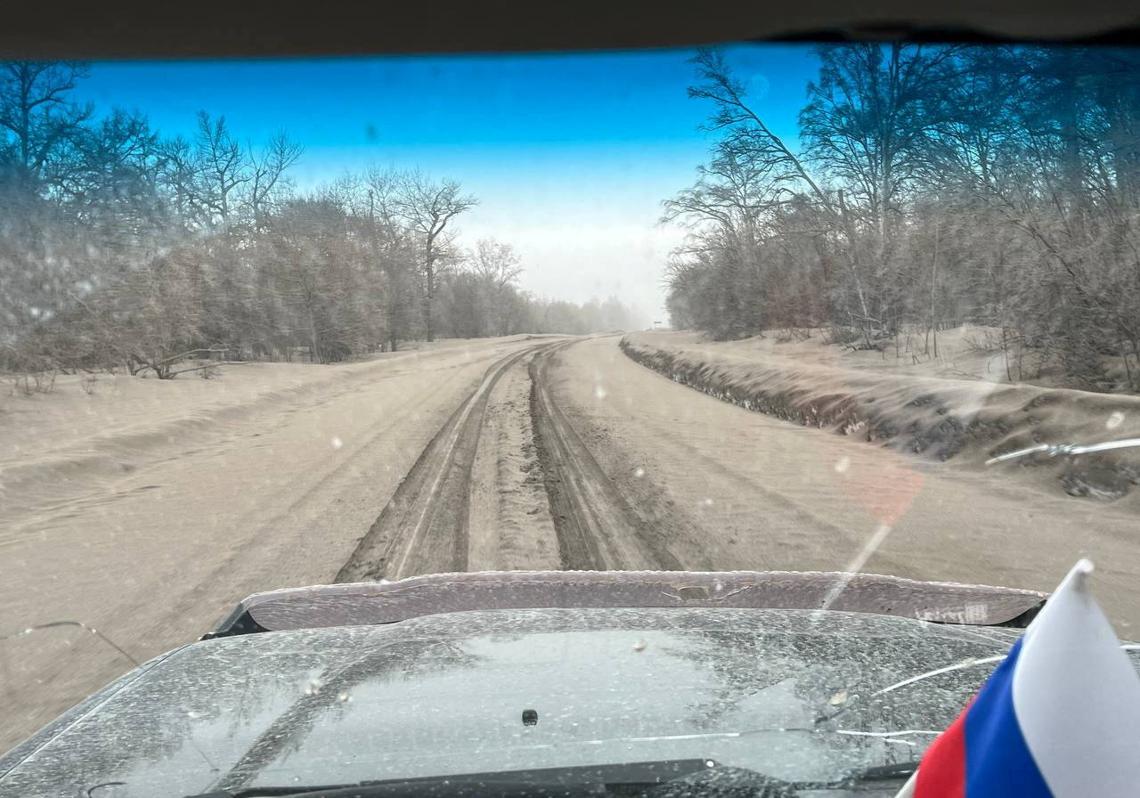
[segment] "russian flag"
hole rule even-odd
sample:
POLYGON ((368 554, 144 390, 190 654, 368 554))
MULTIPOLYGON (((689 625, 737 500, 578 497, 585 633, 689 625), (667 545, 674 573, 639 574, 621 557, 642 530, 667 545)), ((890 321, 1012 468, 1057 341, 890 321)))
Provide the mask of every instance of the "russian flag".
POLYGON ((917 771, 898 798, 989 798, 993 797, 1058 798, 1140 796, 1140 679, 1088 587, 1092 563, 1082 560, 1073 568, 1026 631, 965 710, 926 752, 917 771))

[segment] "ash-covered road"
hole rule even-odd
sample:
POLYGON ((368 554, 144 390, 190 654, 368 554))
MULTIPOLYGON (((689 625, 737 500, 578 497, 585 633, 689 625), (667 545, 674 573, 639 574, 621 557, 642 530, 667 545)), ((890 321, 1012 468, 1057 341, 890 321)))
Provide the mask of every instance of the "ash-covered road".
MULTIPOLYGON (((1095 558, 1103 602, 1124 637, 1140 619, 1140 591, 1129 576, 1140 571, 1135 514, 1043 492, 1001 477, 911 458, 879 447, 743 410, 672 382, 625 357, 613 336, 586 339, 516 338, 454 345, 328 370, 319 384, 276 393, 241 412, 219 416, 192 435, 149 435, 147 452, 124 452, 122 473, 77 474, 0 511, 0 635, 67 618, 96 627, 138 661, 201 636, 238 599, 252 592, 305 584, 397 578, 423 573, 462 570, 558 568, 836 570, 852 567, 910 577, 1049 589, 1079 555, 1095 558)), ((89 633, 58 627, 0 641, 0 749, 6 748, 131 666, 131 662, 89 633)), ((245 379, 240 369, 222 379, 245 379)))
POLYGON ((677 384, 629 360, 612 336, 541 343, 492 363, 480 383, 437 434, 338 576, 339 581, 403 577, 421 573, 496 568, 638 569, 866 570, 915 578, 1050 589, 1073 561, 1085 555, 1097 559, 1103 601, 1124 636, 1140 616, 1140 592, 1129 577, 1140 565, 1133 511, 1044 491, 997 471, 987 473, 901 454, 886 448, 746 411, 677 384))

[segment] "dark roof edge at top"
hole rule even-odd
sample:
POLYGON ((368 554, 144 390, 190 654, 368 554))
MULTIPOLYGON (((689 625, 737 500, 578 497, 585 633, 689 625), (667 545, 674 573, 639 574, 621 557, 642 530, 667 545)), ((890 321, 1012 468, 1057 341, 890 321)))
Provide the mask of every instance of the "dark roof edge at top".
POLYGON ((179 2, 156 0, 56 0, 52 2, 7 4, 0 27, 0 58, 148 59, 153 58, 326 56, 429 53, 559 51, 690 46, 748 40, 829 40, 868 39, 1088 41, 1130 45, 1140 41, 1140 14, 1134 4, 1112 0, 962 0, 925 3, 920 0, 798 0, 705 3, 634 0, 586 0, 544 3, 527 0, 434 0, 429 4, 333 0, 295 5, 284 0, 194 0, 179 2))

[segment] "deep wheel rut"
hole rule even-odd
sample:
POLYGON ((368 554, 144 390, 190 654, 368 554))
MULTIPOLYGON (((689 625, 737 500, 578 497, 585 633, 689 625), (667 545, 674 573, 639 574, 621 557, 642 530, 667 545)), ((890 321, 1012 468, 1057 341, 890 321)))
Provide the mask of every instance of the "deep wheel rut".
POLYGON ((511 354, 492 365, 476 388, 452 415, 423 451, 391 499, 336 576, 337 583, 401 578, 417 574, 462 571, 467 569, 468 547, 468 516, 472 469, 490 394, 505 372, 528 354, 553 346, 547 343, 511 354))
MULTIPOLYGON (((542 343, 495 361, 481 381, 424 449, 393 496, 336 576, 337 582, 397 579, 418 574, 464 571, 469 568, 471 495, 477 489, 474 466, 492 392, 505 374, 529 356, 529 416, 539 468, 558 547, 558 563, 564 569, 640 569, 673 570, 708 567, 698 552, 697 533, 668 509, 634 501, 602 467, 552 393, 549 373, 552 360, 575 340, 542 343)), ((539 535, 537 522, 530 531, 539 535)))
POLYGON ((553 520, 558 538, 563 569, 677 570, 707 567, 704 563, 687 561, 676 553, 675 544, 689 544, 695 535, 681 519, 669 515, 663 508, 635 505, 600 465, 564 411, 553 398, 548 369, 560 351, 576 342, 570 341, 537 353, 530 363, 531 387, 531 414, 553 520))

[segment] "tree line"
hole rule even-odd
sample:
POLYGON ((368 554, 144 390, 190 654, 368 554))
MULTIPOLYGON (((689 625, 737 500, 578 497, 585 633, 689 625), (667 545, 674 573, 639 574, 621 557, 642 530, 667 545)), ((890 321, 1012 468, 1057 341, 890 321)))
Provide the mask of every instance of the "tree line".
POLYGON ((0 368, 25 371, 93 369, 124 366, 132 372, 174 377, 187 355, 222 352, 227 359, 305 359, 325 363, 396 348, 408 340, 555 332, 580 333, 633 326, 630 310, 614 299, 582 305, 536 298, 517 288, 523 264, 509 244, 487 239, 465 249, 456 236, 456 222, 478 202, 454 180, 433 178, 420 171, 369 170, 299 193, 289 173, 303 156, 303 146, 282 133, 257 146, 245 142, 221 116, 200 112, 192 136, 163 136, 142 114, 114 108, 104 113, 73 98, 89 67, 81 63, 0 62, 0 368))
POLYGON ((1054 377, 1071 386, 1096 390, 1140 390, 1140 52, 1126 49, 1024 46, 968 46, 866 43, 819 46, 819 75, 808 84, 799 117, 799 143, 781 139, 720 51, 702 50, 693 60, 697 78, 688 95, 711 107, 705 128, 717 135, 709 157, 692 185, 664 202, 664 220, 689 226, 686 244, 674 253, 667 269, 668 305, 674 326, 697 328, 723 340, 781 329, 788 336, 823 327, 833 339, 858 348, 898 348, 901 335, 921 341, 913 357, 936 357, 938 330, 971 322, 989 330, 974 341, 979 348, 999 352, 1009 380, 1054 377))

